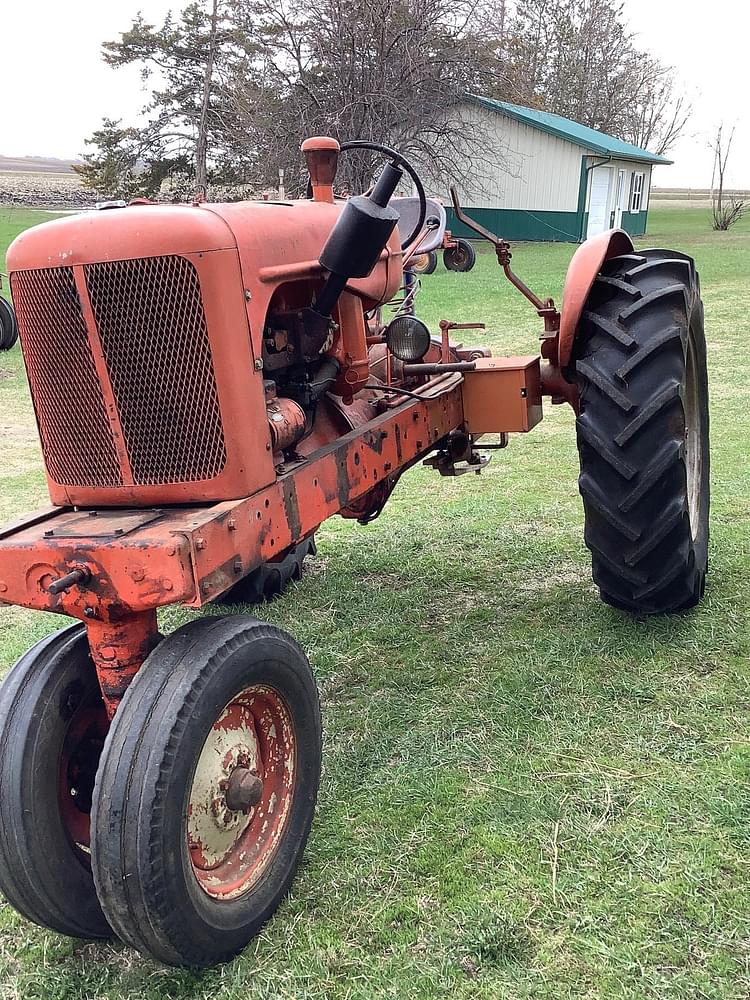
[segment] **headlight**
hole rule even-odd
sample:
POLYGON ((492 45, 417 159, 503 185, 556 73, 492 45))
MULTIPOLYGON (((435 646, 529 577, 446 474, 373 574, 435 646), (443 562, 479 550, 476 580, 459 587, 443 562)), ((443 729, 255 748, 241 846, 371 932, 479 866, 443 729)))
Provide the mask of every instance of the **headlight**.
POLYGON ((404 362, 417 362, 422 359, 430 348, 431 338, 429 330, 425 323, 413 316, 403 315, 395 318, 388 326, 385 335, 387 347, 395 357, 404 362))

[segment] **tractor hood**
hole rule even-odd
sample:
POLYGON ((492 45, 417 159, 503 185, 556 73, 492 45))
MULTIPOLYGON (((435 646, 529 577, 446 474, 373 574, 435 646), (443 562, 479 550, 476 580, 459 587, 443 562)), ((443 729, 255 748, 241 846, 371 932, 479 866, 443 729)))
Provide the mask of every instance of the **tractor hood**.
POLYGON ((78 213, 25 230, 10 246, 7 261, 9 272, 32 269, 65 266, 235 248, 236 241, 230 228, 216 213, 197 206, 132 205, 128 207, 78 213))

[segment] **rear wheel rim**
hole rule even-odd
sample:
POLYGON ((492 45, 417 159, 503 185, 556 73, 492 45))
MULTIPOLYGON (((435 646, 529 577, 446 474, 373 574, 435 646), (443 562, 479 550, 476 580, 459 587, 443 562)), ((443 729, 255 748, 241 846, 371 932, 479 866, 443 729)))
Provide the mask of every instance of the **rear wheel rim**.
POLYGON ((206 894, 215 900, 232 900, 251 890, 271 864, 283 839, 287 827, 296 785, 296 737, 290 713, 280 694, 268 685, 252 685, 241 692, 223 709, 208 735, 197 761, 188 804, 187 835, 190 863, 197 882, 206 894), (230 781, 234 772, 255 774, 262 784, 257 804, 234 810, 226 800, 230 781))
POLYGON ((701 395, 692 340, 688 338, 686 365, 685 430, 685 452, 688 512, 692 537, 695 541, 699 530, 702 496, 703 466, 703 444, 701 410, 701 395))

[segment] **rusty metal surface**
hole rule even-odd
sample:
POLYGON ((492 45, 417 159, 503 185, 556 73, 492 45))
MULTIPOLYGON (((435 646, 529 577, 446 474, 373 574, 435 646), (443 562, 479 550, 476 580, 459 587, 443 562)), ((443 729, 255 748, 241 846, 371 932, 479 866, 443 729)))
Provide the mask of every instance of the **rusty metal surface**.
POLYGON ((463 421, 460 375, 456 375, 440 391, 429 386, 424 402, 414 400, 386 412, 369 423, 338 438, 312 455, 308 461, 280 477, 278 481, 256 495, 241 501, 219 504, 195 515, 196 524, 189 533, 195 577, 195 600, 191 604, 198 606, 217 597, 251 569, 310 534, 327 518, 347 507, 382 481, 424 453, 463 421))
POLYGON ((631 238, 624 230, 614 229, 602 233, 588 240, 580 246, 574 255, 568 268, 564 285, 557 352, 557 357, 549 360, 556 361, 558 368, 565 369, 570 362, 575 337, 585 303, 595 279, 605 261, 612 257, 634 252, 631 238))
MULTIPOLYGON (((275 477, 269 436, 245 433, 245 427, 267 428, 261 371, 256 365, 250 339, 237 250, 194 252, 171 258, 182 263, 156 268, 137 256, 140 247, 132 233, 129 244, 124 233, 122 251, 137 254, 127 265, 138 270, 140 284, 146 267, 154 296, 130 317, 127 308, 110 312, 101 303, 108 300, 100 286, 92 305, 83 263, 44 271, 44 281, 69 271, 73 274, 65 297, 68 312, 59 319, 62 340, 75 336, 76 350, 51 338, 59 326, 53 309, 46 320, 29 306, 22 309, 21 338, 29 373, 47 468, 50 497, 55 504, 126 506, 208 501, 249 494, 275 477), (184 280, 194 278, 181 295, 166 298, 158 293, 162 280, 184 280)), ((95 249, 89 227, 78 222, 69 235, 73 261, 95 249)), ((8 259, 23 262, 43 247, 26 247, 21 255, 14 245, 8 259)), ((153 210, 133 208, 106 213, 107 218, 133 213, 139 218, 153 210)), ((188 246, 201 230, 198 222, 183 238, 188 246)), ((110 245, 97 229, 100 254, 107 255, 110 245)), ((32 272, 20 271, 11 276, 15 287, 32 272)), ((126 279, 110 274, 107 280, 111 294, 114 282, 126 279)))
POLYGON ((281 695, 269 685, 257 684, 245 689, 223 708, 209 733, 198 760, 190 792, 187 813, 187 835, 191 867, 198 885, 210 898, 230 900, 251 889, 273 860, 286 831, 297 782, 297 738, 291 715, 281 695))
POLYGON ((520 357, 476 358, 474 370, 464 374, 463 402, 466 432, 476 435, 500 432, 527 432, 542 420, 540 361, 538 356, 518 356, 520 357))
POLYGON ((324 136, 308 137, 302 144, 301 149, 304 156, 310 179, 313 201, 334 204, 333 184, 336 175, 340 149, 338 141, 330 137, 324 136))
POLYGON ((119 621, 135 613, 194 598, 189 546, 181 532, 190 526, 194 507, 171 511, 98 511, 91 514, 58 509, 54 515, 40 520, 36 515, 17 523, 10 533, 0 533, 0 601, 68 615, 83 620, 119 621), (86 570, 86 582, 59 593, 49 592, 50 584, 76 569, 86 570), (90 533, 86 534, 84 524, 91 524, 90 533))
POLYGON ((566 379, 560 368, 550 362, 541 363, 541 394, 550 396, 553 404, 568 403, 578 415, 580 404, 579 392, 576 385, 566 379))
POLYGON ((460 375, 445 377, 456 381, 426 386, 424 401, 411 400, 330 442, 261 491, 245 499, 201 507, 143 511, 99 511, 93 514, 65 510, 48 519, 33 518, 0 540, 0 601, 66 614, 84 621, 121 622, 142 612, 177 602, 198 606, 214 598, 255 567, 310 534, 327 518, 353 502, 424 453, 463 421, 460 375), (60 593, 50 593, 49 585, 77 568, 86 570, 86 581, 60 593), (92 523, 91 534, 85 534, 86 518, 92 523))
POLYGON ((156 611, 152 610, 128 616, 113 622, 107 621, 87 620, 86 627, 92 659, 96 669, 107 715, 112 719, 127 688, 148 655, 158 643, 159 635, 157 626, 156 611))
POLYGON ((299 404, 288 398, 273 397, 267 404, 268 421, 271 435, 272 447, 274 453, 282 452, 293 445, 304 434, 306 425, 306 414, 299 404))
POLYGON ((98 486, 115 487, 123 483, 117 442, 99 378, 72 266, 53 269, 30 269, 12 273, 10 282, 18 317, 21 345, 28 375, 43 452, 49 475, 56 484, 64 485, 89 481, 98 486))
MULTIPOLYGON (((98 338, 120 424, 132 483, 140 486, 215 480, 224 469, 227 456, 211 348, 197 268, 183 256, 161 256, 132 260, 108 261, 83 267, 83 276, 91 304, 89 335, 93 344, 98 338), (169 428, 166 434, 154 433, 155 428, 169 428)), ((90 480, 75 485, 91 485, 90 480)))

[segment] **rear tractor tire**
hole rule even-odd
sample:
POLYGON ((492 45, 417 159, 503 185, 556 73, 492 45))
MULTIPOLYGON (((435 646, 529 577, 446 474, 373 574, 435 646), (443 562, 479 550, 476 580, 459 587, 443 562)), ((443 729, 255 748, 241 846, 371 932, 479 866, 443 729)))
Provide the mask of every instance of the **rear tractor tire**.
POLYGON ((455 247, 450 247, 444 251, 443 256, 445 267, 449 270, 457 272, 468 272, 474 267, 476 260, 476 252, 474 246, 466 240, 461 239, 457 239, 455 247))
POLYGON ((256 605, 270 601, 281 595, 295 582, 299 582, 303 576, 305 559, 309 556, 316 556, 317 550, 314 535, 311 535, 282 553, 274 560, 265 563, 250 573, 218 598, 215 603, 222 605, 235 605, 239 604, 256 605))
POLYGON ((593 578, 605 603, 642 615, 678 611, 695 606, 703 595, 708 560, 709 512, 709 427, 706 349, 699 281, 692 258, 667 250, 647 250, 608 260, 594 284, 583 312, 576 341, 574 363, 581 404, 577 425, 581 491, 585 515, 585 541, 592 554, 593 578))

